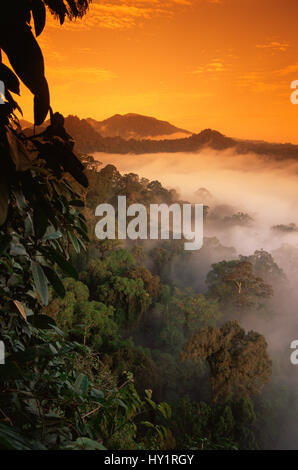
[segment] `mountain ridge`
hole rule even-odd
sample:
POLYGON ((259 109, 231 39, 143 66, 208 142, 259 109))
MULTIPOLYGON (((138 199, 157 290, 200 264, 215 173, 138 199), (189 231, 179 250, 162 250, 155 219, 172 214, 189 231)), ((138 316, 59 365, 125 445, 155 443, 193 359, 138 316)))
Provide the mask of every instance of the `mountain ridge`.
MULTIPOLYGON (((95 130, 94 126, 89 123, 91 118, 85 119, 81 119, 76 116, 70 115, 65 118, 65 129, 73 138, 75 142, 75 149, 78 153, 89 154, 99 152, 121 154, 166 153, 189 152, 198 152, 205 148, 212 149, 218 151, 231 150, 236 154, 248 154, 253 153, 258 155, 262 155, 275 160, 298 160, 298 145, 287 143, 270 143, 260 140, 255 140, 239 139, 226 136, 218 131, 210 129, 205 129, 196 134, 194 133, 186 137, 175 139, 165 139, 161 140, 145 139, 125 139, 119 136, 113 137, 105 137, 95 130)), ((49 124, 46 122, 36 130, 37 134, 49 124)), ((26 129, 24 132, 28 135, 32 133, 32 129, 26 129)))
POLYGON ((190 131, 179 128, 166 121, 160 120, 150 116, 146 116, 135 113, 128 113, 123 115, 119 114, 116 114, 102 121, 97 121, 91 118, 87 118, 86 121, 103 137, 120 137, 128 140, 132 138, 138 140, 153 138, 157 138, 179 134, 187 136, 192 134, 190 131))

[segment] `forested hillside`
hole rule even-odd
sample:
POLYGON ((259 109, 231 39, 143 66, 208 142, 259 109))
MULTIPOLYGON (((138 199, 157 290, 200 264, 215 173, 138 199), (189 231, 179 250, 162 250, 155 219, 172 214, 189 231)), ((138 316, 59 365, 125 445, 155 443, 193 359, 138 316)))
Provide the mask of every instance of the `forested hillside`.
MULTIPOLYGON (((176 191, 165 188, 158 180, 150 181, 134 173, 122 174, 111 164, 104 167, 90 155, 75 151, 96 146, 100 137, 93 128, 90 138, 90 124, 73 118, 73 134, 61 114, 51 109, 48 85, 45 77, 43 56, 36 39, 44 29, 47 10, 63 24, 64 20, 82 17, 88 9, 89 0, 57 1, 18 2, 11 0, 0 18, 0 46, 9 58, 11 68, 0 62, 0 79, 6 82, 4 102, 0 107, 0 152, 2 163, 0 182, 0 343, 5 351, 0 366, 0 448, 7 450, 144 450, 279 449, 287 416, 287 429, 296 426, 298 415, 298 399, 289 358, 284 349, 269 347, 265 336, 247 325, 255 324, 281 327, 285 321, 283 315, 291 297, 291 282, 270 253, 260 250, 245 256, 238 255, 234 247, 223 246, 216 237, 205 238, 202 250, 197 253, 185 251, 183 240, 139 241, 98 240, 95 235, 95 210, 98 204, 106 202, 117 208, 117 196, 127 196, 127 204, 142 203, 147 209, 151 203, 182 203, 176 191), (20 78, 34 96, 34 119, 36 127, 42 125, 49 112, 51 121, 40 132, 29 135, 22 131, 16 113, 19 108, 11 93, 19 94, 20 78)), ((231 140, 218 133, 206 131, 181 141, 183 145, 206 145, 212 138, 216 149, 231 145, 231 140)), ((130 144, 141 153, 144 142, 116 140, 105 138, 102 150, 126 152, 130 144)), ((249 215, 239 212, 219 221, 231 225, 251 223, 249 215)), ((288 436, 287 445, 297 447, 296 434, 288 436)), ((205 222, 216 220, 204 205, 205 222)), ((297 250, 293 249, 292 258, 297 257, 297 250)), ((280 249, 276 255, 283 259, 280 249)))

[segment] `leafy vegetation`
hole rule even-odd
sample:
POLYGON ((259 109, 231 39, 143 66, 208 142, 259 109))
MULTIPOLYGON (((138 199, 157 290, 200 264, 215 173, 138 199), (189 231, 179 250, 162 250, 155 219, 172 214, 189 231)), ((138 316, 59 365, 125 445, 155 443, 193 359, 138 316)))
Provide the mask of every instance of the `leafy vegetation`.
MULTIPOLYGON (((192 262, 190 253, 185 252, 181 240, 161 243, 141 242, 98 241, 95 237, 95 208, 99 202, 115 203, 118 195, 126 195, 129 203, 180 202, 177 192, 165 189, 158 181, 149 181, 134 174, 121 175, 112 164, 104 168, 89 155, 75 155, 73 138, 65 131, 63 117, 50 109, 49 95, 44 74, 42 54, 29 24, 32 15, 36 37, 42 32, 46 19, 46 8, 63 23, 65 18, 81 17, 87 11, 88 1, 25 1, 21 3, 10 2, 0 22, 0 48, 7 53, 14 72, 1 63, 0 78, 6 85, 6 103, 0 107, 0 152, 3 164, 0 185, 0 307, 1 338, 6 348, 5 365, 0 365, 0 449, 93 449, 251 449, 274 447, 280 416, 290 402, 297 411, 297 399, 284 392, 277 380, 268 386, 273 369, 265 338, 257 332, 245 332, 238 322, 253 314, 268 317, 272 314, 270 300, 274 293, 273 285, 286 286, 286 278, 270 254, 263 251, 235 260, 233 249, 224 249, 215 238, 207 240, 208 251, 228 254, 227 258, 212 264, 204 291, 184 277, 186 263, 192 262), (50 125, 39 134, 28 137, 22 133, 14 112, 18 106, 10 94, 19 92, 19 77, 34 94, 35 125, 43 122, 50 110, 50 125), (12 24, 16 32, 13 38, 9 33, 12 24)), ((283 364, 275 361, 274 366, 283 369, 283 364)))

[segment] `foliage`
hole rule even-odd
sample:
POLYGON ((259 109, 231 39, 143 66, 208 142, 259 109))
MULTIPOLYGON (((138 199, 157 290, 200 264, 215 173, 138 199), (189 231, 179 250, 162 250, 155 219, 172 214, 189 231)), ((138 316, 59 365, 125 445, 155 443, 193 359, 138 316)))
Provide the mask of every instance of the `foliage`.
POLYGON ((242 399, 239 401, 228 401, 224 403, 218 403, 213 406, 210 406, 203 402, 195 402, 186 397, 177 402, 173 408, 173 412, 174 418, 172 424, 173 432, 177 439, 178 448, 182 448, 202 450, 218 450, 257 449, 257 444, 254 437, 253 427, 256 420, 253 404, 250 399, 242 399))
MULTIPOLYGON (((176 240, 156 244, 140 241, 125 243, 113 240, 97 241, 94 232, 94 209, 100 201, 116 204, 118 195, 126 195, 129 203, 181 203, 176 192, 163 187, 159 181, 150 181, 133 173, 121 175, 114 165, 104 167, 90 155, 76 155, 73 150, 75 144, 68 132, 78 124, 75 117, 65 118, 51 110, 42 54, 36 39, 44 28, 47 10, 62 22, 85 15, 90 2, 86 0, 13 0, 5 3, 0 22, 0 47, 8 56, 12 69, 0 62, 0 78, 6 85, 5 104, 0 106, 0 152, 3 170, 0 176, 0 313, 1 337, 6 347, 6 365, 1 367, 0 412, 0 449, 62 449, 73 450, 134 449, 253 449, 275 445, 282 415, 288 407, 298 416, 295 394, 285 393, 276 378, 263 390, 270 378, 272 366, 265 337, 253 331, 246 333, 237 322, 221 323, 223 317, 242 318, 249 312, 261 310, 277 286, 285 293, 286 278, 270 254, 262 250, 235 260, 235 249, 222 246, 217 238, 206 239, 199 254, 186 253, 182 242, 176 240), (42 124, 50 110, 50 122, 39 135, 24 136, 14 113, 19 108, 12 95, 19 93, 19 78, 34 95, 35 124, 42 124), (214 263, 207 277, 208 293, 201 286, 210 263, 214 263), (210 370, 211 398, 208 382, 208 365, 210 370)), ((90 147, 99 140, 105 150, 111 151, 113 142, 91 133, 87 121, 80 121, 80 146, 90 147)), ((239 213, 222 221, 227 225, 247 225, 253 221, 245 214, 239 213)), ((120 139, 115 144, 121 153, 130 145, 141 151, 144 144, 133 141, 126 143, 120 139)))
POLYGON ((213 402, 219 400, 223 401, 231 399, 240 399, 243 397, 248 397, 253 394, 260 393, 264 385, 269 381, 272 371, 272 364, 267 353, 267 344, 264 337, 258 333, 251 331, 247 334, 236 321, 224 324, 220 329, 211 327, 203 328, 193 335, 185 346, 182 355, 182 359, 191 359, 196 360, 200 357, 208 362, 210 369, 210 379, 213 402))
POLYGON ((260 308, 264 299, 269 298, 273 295, 272 287, 264 282, 262 278, 255 274, 253 265, 249 260, 243 260, 224 261, 212 265, 212 269, 207 276, 206 282, 208 287, 208 295, 212 298, 217 299, 224 308, 227 309, 233 306, 238 309, 250 309, 254 307, 260 308))

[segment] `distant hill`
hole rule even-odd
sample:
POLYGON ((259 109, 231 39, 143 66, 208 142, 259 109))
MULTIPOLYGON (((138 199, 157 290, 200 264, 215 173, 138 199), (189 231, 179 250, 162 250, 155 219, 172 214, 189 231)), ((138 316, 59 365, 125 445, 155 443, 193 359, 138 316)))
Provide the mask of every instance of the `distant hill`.
POLYGON ((221 150, 232 149, 234 153, 241 154, 247 154, 252 153, 266 156, 269 158, 277 160, 290 159, 298 160, 298 145, 274 143, 269 143, 262 141, 242 140, 228 137, 217 131, 210 129, 206 129, 197 134, 193 134, 187 137, 176 139, 153 140, 149 139, 138 140, 134 139, 126 140, 120 137, 102 137, 87 120, 82 120, 73 116, 69 116, 65 121, 65 126, 68 133, 73 136, 76 143, 76 147, 79 152, 86 153, 102 152, 124 154, 161 153, 184 152, 198 152, 204 148, 208 148, 216 150, 221 150))
MULTIPOLYGON (((90 122, 90 119, 81 119, 76 116, 68 116, 65 120, 65 127, 67 131, 73 138, 75 142, 75 150, 80 153, 87 154, 98 152, 121 154, 165 153, 182 152, 198 152, 204 148, 208 148, 216 150, 223 150, 230 149, 237 154, 247 154, 252 153, 265 156, 271 159, 278 160, 290 159, 294 160, 298 160, 298 145, 289 144, 269 143, 263 141, 243 140, 228 137, 217 131, 210 129, 206 129, 197 134, 193 134, 185 138, 156 140, 152 139, 133 139, 127 140, 121 137, 104 137, 98 132, 90 122)), ((48 123, 46 123, 41 127, 36 129, 37 133, 42 131, 48 123)), ((32 128, 24 130, 28 136, 32 132, 32 128)))
POLYGON ((185 137, 191 135, 191 132, 178 128, 166 121, 162 121, 155 118, 132 113, 123 115, 117 114, 103 121, 97 121, 89 117, 87 121, 96 131, 104 137, 120 137, 126 140, 133 139, 139 140, 144 139, 163 139, 166 137, 176 138, 181 137, 185 137))

